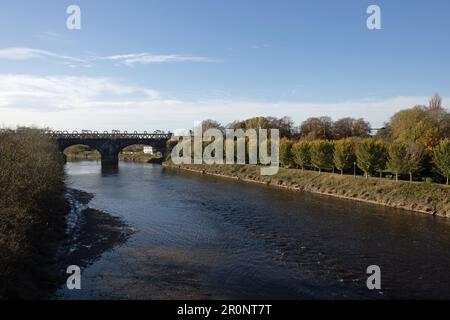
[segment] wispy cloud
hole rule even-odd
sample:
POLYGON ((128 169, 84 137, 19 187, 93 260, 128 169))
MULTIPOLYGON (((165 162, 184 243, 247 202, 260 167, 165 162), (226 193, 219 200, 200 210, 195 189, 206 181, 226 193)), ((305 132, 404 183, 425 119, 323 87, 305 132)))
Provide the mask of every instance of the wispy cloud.
POLYGON ((216 119, 225 124, 237 119, 243 119, 255 116, 291 116, 297 124, 309 117, 328 115, 335 119, 347 116, 362 117, 371 122, 374 127, 378 127, 397 111, 419 104, 426 104, 429 97, 396 97, 378 100, 372 99, 340 101, 330 103, 298 101, 262 101, 224 97, 201 96, 196 99, 180 99, 176 97, 169 97, 152 89, 109 78, 60 76, 44 77, 29 75, 0 74, 0 108, 1 114, 0 125, 35 124, 42 126, 47 125, 55 129, 75 130, 84 128, 99 130, 117 128, 123 130, 143 130, 156 129, 173 130, 177 128, 188 128, 196 121, 208 118, 216 119))
POLYGON ((49 58, 70 66, 81 65, 88 66, 89 64, 87 60, 65 55, 59 54, 49 51, 40 49, 23 47, 11 47, 0 49, 0 59, 5 60, 19 60, 42 59, 49 58))
POLYGON ((98 56, 92 55, 86 58, 81 58, 60 54, 46 50, 24 47, 10 47, 6 48, 0 48, 0 60, 17 60, 44 59, 51 59, 61 64, 73 67, 80 66, 90 67, 95 61, 102 60, 106 60, 113 61, 117 64, 121 64, 129 66, 139 65, 181 62, 208 62, 217 61, 208 57, 187 55, 171 54, 162 55, 146 53, 139 53, 121 54, 106 56, 98 56))
POLYGON ((177 55, 176 54, 164 55, 158 55, 147 53, 135 53, 131 54, 114 55, 98 58, 104 60, 109 60, 118 61, 126 65, 131 66, 138 64, 155 64, 160 63, 183 62, 210 62, 213 60, 209 58, 201 56, 177 55))
POLYGON ((64 43, 70 43, 70 38, 67 37, 60 33, 55 32, 51 31, 37 31, 34 35, 35 38, 49 42, 64 43))

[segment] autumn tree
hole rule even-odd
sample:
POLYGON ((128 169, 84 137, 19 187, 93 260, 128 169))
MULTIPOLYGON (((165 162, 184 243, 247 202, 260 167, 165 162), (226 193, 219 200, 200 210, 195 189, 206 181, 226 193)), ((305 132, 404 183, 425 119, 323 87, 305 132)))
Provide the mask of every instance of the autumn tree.
POLYGON ((311 146, 310 142, 306 141, 297 141, 292 147, 291 151, 293 159, 293 162, 297 165, 303 170, 307 165, 308 167, 311 163, 311 146))
POLYGON ((339 140, 334 143, 334 154, 333 158, 335 167, 341 172, 341 175, 343 175, 343 171, 351 167, 355 160, 354 147, 353 143, 351 139, 348 138, 346 139, 339 140))
POLYGON ((333 127, 334 134, 334 138, 337 139, 344 139, 352 136, 354 119, 349 117, 347 117, 338 120, 334 122, 334 129, 333 127))
POLYGON ((333 166, 333 151, 334 147, 332 142, 325 140, 316 140, 311 143, 311 163, 314 167, 318 168, 320 173, 322 169, 331 169, 333 166))
POLYGON ((446 177, 446 182, 447 186, 449 184, 450 168, 450 143, 449 139, 445 139, 441 141, 439 145, 434 148, 433 153, 433 160, 435 165, 441 174, 445 177, 446 177))
POLYGON ((441 139, 450 137, 450 115, 448 111, 442 107, 442 99, 437 94, 430 99, 428 106, 417 106, 413 108, 399 111, 391 119, 387 126, 388 127, 391 141, 398 140, 406 144, 413 142, 417 142, 423 145, 430 156, 432 152, 433 147, 437 145, 441 139))
POLYGON ((405 169, 409 174, 411 183, 413 180, 413 174, 420 171, 422 168, 422 161, 425 155, 425 150, 424 146, 418 143, 412 142, 410 142, 407 146, 406 150, 407 150, 406 158, 405 169))
POLYGON ((398 112, 391 118, 390 125, 392 129, 392 140, 400 140, 406 143, 414 141, 419 137, 419 133, 415 131, 418 123, 426 117, 426 107, 422 106, 417 106, 410 109, 402 110, 398 112))
POLYGON ((243 130, 254 129, 256 130, 261 129, 278 129, 281 138, 291 138, 294 133, 294 121, 289 117, 285 116, 281 118, 271 117, 255 117, 247 119, 243 121, 239 121, 237 120, 230 123, 225 127, 232 129, 245 129, 243 130))
POLYGON ((435 123, 439 133, 439 137, 442 139, 446 138, 450 138, 450 113, 444 108, 442 104, 442 100, 438 93, 436 94, 430 99, 428 107, 426 111, 428 117, 435 123))
POLYGON ((364 119, 360 118, 353 121, 352 130, 352 137, 357 137, 366 138, 370 136, 371 127, 368 121, 367 123, 364 119))
POLYGON ((313 117, 306 120, 301 124, 300 128, 300 132, 301 136, 309 140, 324 139, 333 139, 333 123, 330 117, 323 117, 317 118, 313 117))

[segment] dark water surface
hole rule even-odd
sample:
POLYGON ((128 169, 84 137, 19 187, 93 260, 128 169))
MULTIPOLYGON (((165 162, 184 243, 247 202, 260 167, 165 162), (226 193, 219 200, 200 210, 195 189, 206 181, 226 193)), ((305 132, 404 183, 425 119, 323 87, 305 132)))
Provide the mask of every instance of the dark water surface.
POLYGON ((94 194, 90 207, 119 217, 131 227, 133 232, 127 241, 105 252, 82 271, 82 290, 69 291, 63 287, 56 292, 56 298, 111 299, 177 299, 222 298, 250 299, 279 298, 295 299, 338 298, 450 298, 450 221, 443 219, 384 207, 300 192, 283 191, 268 187, 165 169, 158 165, 121 163, 119 173, 102 173, 97 162, 67 163, 68 183, 70 187, 94 194), (382 276, 382 292, 369 291, 366 286, 366 268, 370 265, 380 265, 382 276))

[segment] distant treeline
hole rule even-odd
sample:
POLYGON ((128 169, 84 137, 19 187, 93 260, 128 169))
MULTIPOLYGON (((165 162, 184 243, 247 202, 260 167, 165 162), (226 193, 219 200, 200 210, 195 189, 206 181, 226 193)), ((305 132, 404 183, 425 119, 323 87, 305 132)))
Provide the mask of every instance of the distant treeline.
POLYGON ((15 130, 0 130, 0 298, 33 298, 39 295, 40 291, 34 285, 38 283, 50 282, 44 268, 47 264, 60 240, 64 235, 64 214, 67 209, 65 198, 64 175, 63 159, 55 144, 39 130, 22 128, 15 130))
POLYGON ((280 163, 282 167, 310 168, 321 171, 326 170, 332 171, 336 169, 343 173, 362 173, 367 177, 371 175, 377 175, 381 176, 389 174, 397 179, 403 175, 408 176, 411 182, 415 176, 427 181, 448 181, 450 174, 450 113, 443 107, 441 98, 437 94, 430 99, 428 106, 418 106, 395 113, 391 118, 382 128, 378 128, 376 134, 371 135, 372 129, 369 123, 363 119, 343 118, 333 122, 330 117, 310 118, 296 126, 291 118, 257 117, 241 121, 235 121, 225 126, 214 120, 209 119, 202 122, 204 131, 210 128, 225 129, 278 129, 282 138, 280 142, 280 163))

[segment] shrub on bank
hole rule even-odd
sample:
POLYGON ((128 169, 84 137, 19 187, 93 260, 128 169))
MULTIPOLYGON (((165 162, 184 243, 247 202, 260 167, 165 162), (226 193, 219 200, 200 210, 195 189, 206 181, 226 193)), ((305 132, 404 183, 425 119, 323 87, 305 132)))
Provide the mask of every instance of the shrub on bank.
POLYGON ((40 269, 51 256, 58 240, 64 235, 64 213, 66 209, 64 194, 64 176, 63 159, 55 144, 38 129, 21 128, 16 130, 0 130, 0 298, 33 297, 38 291, 34 284, 46 277, 45 273, 40 269))

